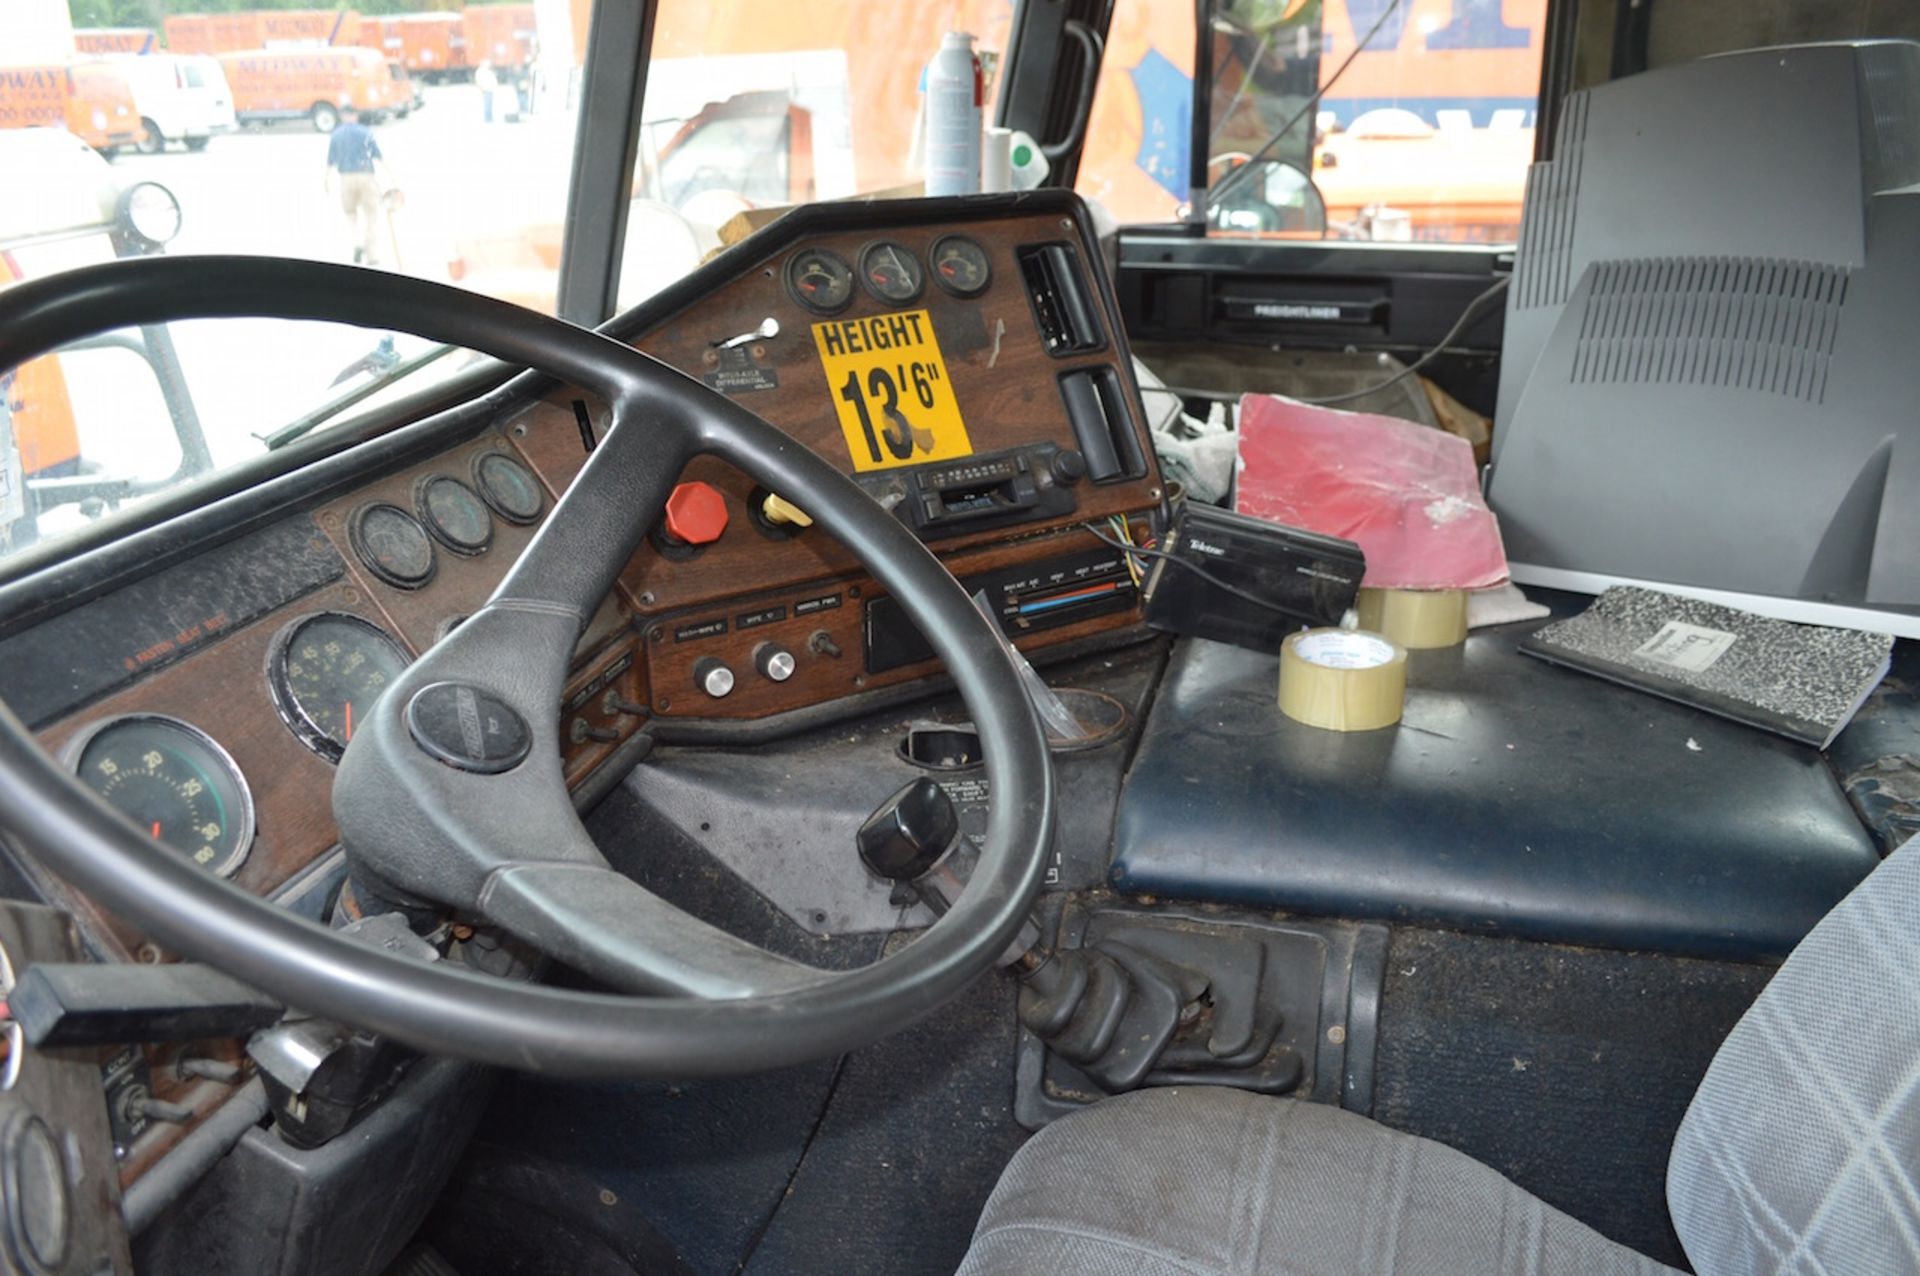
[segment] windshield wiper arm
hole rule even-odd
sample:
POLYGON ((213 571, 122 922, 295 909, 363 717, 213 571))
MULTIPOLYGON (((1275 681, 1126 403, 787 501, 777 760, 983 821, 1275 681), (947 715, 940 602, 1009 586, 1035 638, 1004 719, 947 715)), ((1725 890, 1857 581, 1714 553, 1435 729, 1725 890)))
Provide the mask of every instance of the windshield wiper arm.
POLYGON ((1391 0, 1364 37, 1360 39, 1332 76, 1311 95, 1299 110, 1275 132, 1241 165, 1225 174, 1217 185, 1208 191, 1205 202, 1206 211, 1210 211, 1232 190, 1247 179, 1258 164, 1269 156, 1300 122, 1315 111, 1319 103, 1334 86, 1360 53, 1364 52, 1389 19, 1401 6, 1402 0, 1391 0))
POLYGON ((264 434, 256 434, 270 452, 295 442, 347 409, 363 401, 391 384, 441 358, 458 347, 443 343, 402 359, 379 372, 364 384, 345 391, 276 429, 264 434))

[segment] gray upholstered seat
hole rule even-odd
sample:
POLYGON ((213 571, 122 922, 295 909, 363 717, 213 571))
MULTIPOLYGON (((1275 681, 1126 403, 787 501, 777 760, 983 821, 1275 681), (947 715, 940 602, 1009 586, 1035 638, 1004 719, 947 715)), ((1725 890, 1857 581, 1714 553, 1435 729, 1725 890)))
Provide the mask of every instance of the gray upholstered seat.
MULTIPOLYGON (((1108 1099, 1041 1132, 1014 1158, 984 1210, 961 1276, 1038 1273, 1042 1276, 1297 1276, 1358 1273, 1576 1273, 1580 1276, 1671 1271, 1581 1225, 1459 1152, 1329 1107, 1191 1086, 1108 1099)), ((1809 934, 1722 1045, 1675 1139, 1667 1182, 1669 1206, 1689 1258, 1701 1275, 1920 1273, 1920 1195, 1912 1172, 1920 1160, 1920 847, 1918 838, 1893 854, 1809 934)))

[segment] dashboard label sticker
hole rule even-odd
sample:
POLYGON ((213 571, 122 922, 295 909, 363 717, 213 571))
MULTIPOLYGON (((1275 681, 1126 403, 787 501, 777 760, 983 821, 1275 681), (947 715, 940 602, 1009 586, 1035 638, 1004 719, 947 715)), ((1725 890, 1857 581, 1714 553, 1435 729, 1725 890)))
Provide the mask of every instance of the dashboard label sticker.
POLYGON ((865 317, 816 323, 812 330, 855 470, 866 472, 972 455, 973 451, 927 309, 865 317))
POLYGON ((723 635, 728 632, 728 621, 725 616, 682 624, 674 629, 674 642, 678 643, 723 635))
POLYGON ((729 394, 777 389, 779 384, 777 370, 761 365, 747 348, 734 347, 714 349, 713 354, 718 364, 705 373, 702 379, 709 387, 729 394))
POLYGON ((841 605, 841 594, 835 593, 802 600, 794 604, 794 613, 796 617, 813 614, 827 610, 838 609, 841 605))
POLYGON ((742 631, 785 620, 787 613, 784 604, 739 614, 735 619, 735 631, 742 631))

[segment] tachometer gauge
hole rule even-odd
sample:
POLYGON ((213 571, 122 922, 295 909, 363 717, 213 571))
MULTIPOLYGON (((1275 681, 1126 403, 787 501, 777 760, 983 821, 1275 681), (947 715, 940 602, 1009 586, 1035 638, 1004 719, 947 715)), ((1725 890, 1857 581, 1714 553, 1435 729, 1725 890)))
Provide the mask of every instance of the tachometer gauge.
POLYGON ((864 248, 860 258, 860 273, 863 284, 876 298, 894 304, 904 304, 918 298, 924 286, 925 274, 918 260, 908 248, 890 241, 881 241, 864 248))
POLYGON ((479 554, 489 548, 493 535, 493 522, 487 506, 479 496, 457 479, 445 474, 437 474, 423 478, 415 488, 415 510, 419 518, 436 540, 454 552, 465 555, 479 554))
POLYGON ((75 738, 68 748, 68 759, 80 781, 146 833, 201 868, 223 877, 232 875, 245 860, 254 840, 255 820, 252 796, 235 762, 210 736, 186 723, 169 717, 143 714, 108 719, 75 738))
POLYGON ((851 301, 853 286, 853 271, 843 259, 831 252, 820 249, 805 249, 789 259, 785 272, 788 291, 797 302, 818 314, 831 315, 843 310, 851 301))
POLYGON ((324 612, 293 622, 277 637, 269 657, 268 683, 277 709, 290 728, 314 752, 331 761, 339 760, 359 723, 364 723, 379 698, 410 661, 406 654, 389 634, 366 620, 349 614, 324 612))
POLYGON ((932 276, 946 292, 965 299, 976 296, 985 291, 991 280, 991 269, 986 250, 973 240, 961 235, 947 235, 935 242, 930 253, 932 276))

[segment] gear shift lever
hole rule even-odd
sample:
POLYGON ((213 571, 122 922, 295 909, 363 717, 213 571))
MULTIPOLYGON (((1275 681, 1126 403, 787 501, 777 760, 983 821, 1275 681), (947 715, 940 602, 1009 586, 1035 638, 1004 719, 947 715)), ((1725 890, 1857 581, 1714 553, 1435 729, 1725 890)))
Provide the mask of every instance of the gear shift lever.
MULTIPOLYGON (((1145 1079, 1184 1023, 1198 1016, 1211 982, 1206 974, 1120 943, 1055 951, 1043 946, 1039 927, 1030 917, 998 963, 1021 982, 1018 1006, 1021 1023, 1111 1092, 1133 1089, 1145 1079)), ((862 825, 855 839, 863 862, 875 876, 894 882, 896 902, 920 901, 942 916, 966 885, 954 869, 952 852, 960 840, 958 812, 943 788, 922 776, 893 793, 862 825)), ((1267 1041, 1262 1039, 1255 1053, 1264 1053, 1267 1041)))

